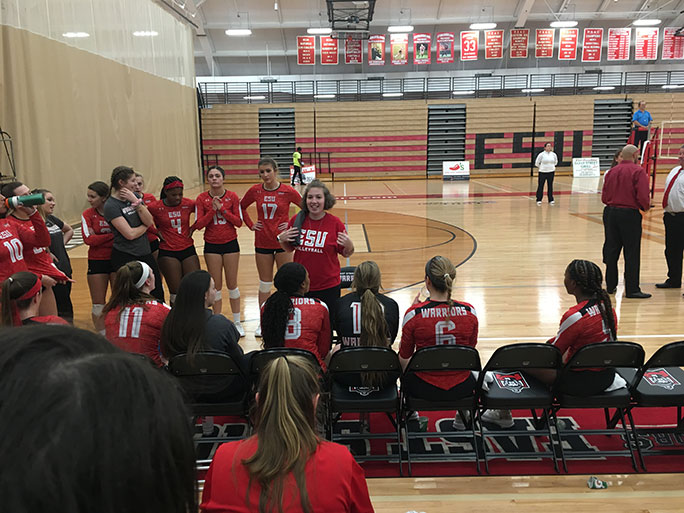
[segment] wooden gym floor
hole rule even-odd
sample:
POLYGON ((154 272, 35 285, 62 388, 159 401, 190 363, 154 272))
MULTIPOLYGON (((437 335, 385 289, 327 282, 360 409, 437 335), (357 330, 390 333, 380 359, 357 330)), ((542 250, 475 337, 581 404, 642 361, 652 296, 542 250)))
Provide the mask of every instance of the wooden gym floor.
MULTIPOLYGON (((556 333, 561 316, 575 301, 563 288, 564 269, 573 258, 589 259, 603 267, 601 252, 603 237, 599 179, 574 179, 569 176, 555 176, 555 206, 535 203, 536 178, 474 178, 467 182, 443 182, 436 180, 337 182, 329 184, 338 201, 331 212, 347 222, 357 250, 350 260, 353 265, 365 260, 376 260, 383 273, 383 284, 404 312, 420 289, 425 261, 435 254, 447 256, 459 266, 453 297, 475 305, 480 325, 478 347, 484 363, 499 345, 520 341, 546 341, 556 333)), ((406 512, 447 513, 458 509, 474 511, 595 511, 684 511, 684 478, 680 475, 600 476, 613 484, 608 490, 588 490, 585 476, 372 479, 368 482, 377 512, 406 512)), ((653 285, 666 279, 661 201, 665 172, 658 176, 653 208, 644 215, 641 255, 641 288, 654 296, 648 300, 625 299, 622 278, 613 302, 619 317, 619 338, 643 344, 648 357, 664 343, 684 339, 684 300, 681 290, 659 290, 653 285)), ((244 227, 238 231, 242 253, 238 280, 242 298, 242 317, 248 336, 241 342, 245 350, 257 349, 259 342, 252 336, 258 321, 257 289, 258 281, 253 255, 253 233, 244 227)), ((78 247, 70 252, 76 281, 72 292, 78 325, 89 327, 90 303, 85 276, 85 247, 78 247)), ((226 185, 241 196, 250 185, 226 185)), ((201 252, 201 234, 197 234, 197 250, 201 252)), ((228 302, 224 300, 224 313, 230 317, 228 302)), ((193 198, 199 191, 188 190, 187 195, 193 198)))

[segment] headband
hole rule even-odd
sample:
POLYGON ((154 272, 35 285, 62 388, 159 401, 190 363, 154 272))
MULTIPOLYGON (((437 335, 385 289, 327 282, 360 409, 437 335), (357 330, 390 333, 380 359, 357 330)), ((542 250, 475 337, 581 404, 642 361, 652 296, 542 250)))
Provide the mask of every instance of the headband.
POLYGON ((162 187, 164 191, 175 188, 184 188, 184 183, 179 180, 176 180, 162 187))
POLYGON ((38 294, 41 290, 42 288, 42 284, 40 279, 36 279, 36 283, 25 293, 16 300, 19 301, 26 300, 32 298, 38 294))
POLYGON ((141 265, 142 269, 142 274, 139 280, 134 285, 136 289, 140 289, 145 283, 149 277, 152 271, 148 264, 142 261, 136 261, 141 265))

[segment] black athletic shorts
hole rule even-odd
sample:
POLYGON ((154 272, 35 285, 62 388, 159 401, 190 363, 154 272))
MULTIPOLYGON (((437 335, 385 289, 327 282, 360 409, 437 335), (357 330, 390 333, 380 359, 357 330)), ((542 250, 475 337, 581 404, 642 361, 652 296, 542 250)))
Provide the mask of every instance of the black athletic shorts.
POLYGON ((218 254, 222 255, 224 254, 239 253, 240 249, 239 244, 237 238, 229 242, 221 244, 214 244, 205 242, 204 249, 204 254, 218 254))
POLYGON ((197 255, 194 245, 185 249, 177 251, 174 251, 162 249, 159 250, 158 258, 166 257, 169 258, 174 258, 181 262, 182 262, 186 259, 197 255))
POLYGON ((149 252, 154 253, 159 250, 160 243, 159 239, 156 239, 149 241, 151 251, 149 252))
POLYGON ((280 253, 285 253, 284 249, 280 248, 274 249, 276 248, 263 248, 255 247, 255 253, 259 254, 274 255, 280 253))
POLYGON ((114 269, 110 260, 93 260, 89 259, 88 264, 87 275, 108 274, 112 273, 116 271, 116 269, 114 269))

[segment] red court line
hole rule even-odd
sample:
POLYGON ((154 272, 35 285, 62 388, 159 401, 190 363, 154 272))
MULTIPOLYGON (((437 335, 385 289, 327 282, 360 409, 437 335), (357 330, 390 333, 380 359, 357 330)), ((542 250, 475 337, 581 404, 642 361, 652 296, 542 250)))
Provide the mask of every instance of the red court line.
MULTIPOLYGON (((467 194, 455 193, 451 193, 440 194, 436 193, 428 194, 415 194, 381 195, 374 196, 372 195, 362 196, 360 195, 336 196, 336 200, 385 200, 408 199, 450 199, 477 198, 500 197, 535 197, 536 191, 520 192, 471 192, 467 194)), ((586 194, 567 190, 553 192, 556 195, 586 194)), ((656 189, 656 192, 661 192, 663 189, 656 189)))

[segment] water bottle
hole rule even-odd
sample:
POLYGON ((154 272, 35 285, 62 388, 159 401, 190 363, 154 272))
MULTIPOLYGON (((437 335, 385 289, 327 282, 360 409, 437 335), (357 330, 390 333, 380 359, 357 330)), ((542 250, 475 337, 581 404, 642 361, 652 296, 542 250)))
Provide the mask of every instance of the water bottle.
POLYGON ((24 206, 28 207, 30 206, 41 205, 45 203, 45 198, 43 193, 38 193, 22 196, 16 196, 10 197, 5 199, 5 203, 6 207, 14 209, 20 206, 24 206))

